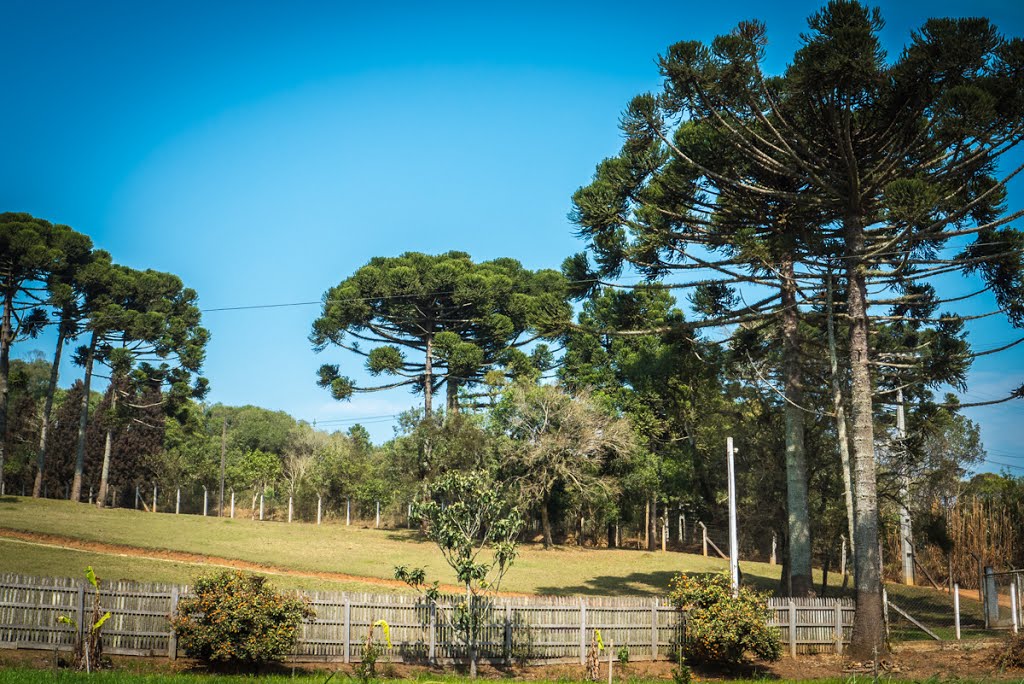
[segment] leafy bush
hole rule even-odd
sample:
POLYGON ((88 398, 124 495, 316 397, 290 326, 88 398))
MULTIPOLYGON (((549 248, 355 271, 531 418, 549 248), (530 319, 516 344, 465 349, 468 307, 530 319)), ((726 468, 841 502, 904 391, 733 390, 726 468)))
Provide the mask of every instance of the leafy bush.
POLYGON ((178 612, 171 620, 178 642, 188 656, 210 663, 229 663, 250 666, 281 659, 294 647, 300 622, 316 615, 303 598, 278 593, 266 584, 266 578, 237 571, 225 571, 212 575, 200 577, 195 581, 192 595, 181 599, 178 604, 178 612))
POLYGON ((742 587, 738 596, 734 598, 728 579, 721 575, 705 575, 695 576, 677 575, 671 582, 670 599, 676 607, 687 612, 686 628, 681 651, 688 661, 701 664, 738 665, 748 653, 766 660, 778 660, 781 656, 781 645, 778 631, 768 626, 769 612, 764 594, 742 587))

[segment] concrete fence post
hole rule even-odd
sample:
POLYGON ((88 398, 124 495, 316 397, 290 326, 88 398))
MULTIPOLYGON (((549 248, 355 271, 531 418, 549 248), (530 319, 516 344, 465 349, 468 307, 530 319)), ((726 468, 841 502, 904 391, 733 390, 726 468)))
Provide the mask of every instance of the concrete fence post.
POLYGON ((586 665, 586 606, 583 599, 579 598, 580 608, 580 631, 579 635, 580 657, 580 663, 586 665))
POLYGON ((1012 630, 1015 635, 1019 632, 1019 620, 1017 600, 1016 582, 1014 577, 1010 584, 1010 603, 1012 626, 1012 630))
POLYGON ((347 664, 351 662, 351 605, 349 597, 345 595, 344 602, 343 629, 344 651, 344 662, 347 664))
POLYGON ((437 609, 436 602, 431 601, 429 611, 430 609, 429 630, 429 644, 428 659, 431 664, 436 664, 436 636, 437 614, 437 609))
POLYGON ((655 599, 652 606, 651 613, 651 655, 652 661, 656 659, 658 654, 658 624, 659 620, 658 609, 658 601, 655 599))
POLYGON ((797 655, 797 608, 794 601, 790 599, 788 607, 789 644, 790 646, 790 655, 795 658, 797 655))
MULTIPOLYGON (((177 648, 177 636, 172 626, 168 643, 168 658, 173 661, 176 660, 177 648)), ((179 598, 179 591, 177 586, 172 586, 170 598, 170 615, 176 618, 179 598)))
POLYGON ((954 610, 955 632, 956 641, 961 639, 960 603, 959 590, 959 584, 954 582, 954 610))

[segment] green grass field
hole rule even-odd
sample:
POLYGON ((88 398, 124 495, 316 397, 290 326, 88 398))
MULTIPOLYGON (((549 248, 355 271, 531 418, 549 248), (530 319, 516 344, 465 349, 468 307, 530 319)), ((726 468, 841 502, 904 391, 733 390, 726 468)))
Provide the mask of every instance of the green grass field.
MULTIPOLYGON (((128 545, 157 552, 169 550, 234 559, 310 573, 335 572, 374 578, 391 579, 395 565, 424 566, 430 577, 449 583, 456 581, 435 546, 410 530, 379 530, 333 524, 284 523, 143 512, 121 509, 101 510, 89 505, 7 496, 0 501, 0 527, 23 531, 61 535, 89 541, 128 545)), ((718 572, 726 570, 725 560, 686 554, 566 547, 548 550, 529 544, 521 546, 521 554, 501 588, 515 592, 546 594, 653 595, 664 594, 671 576, 677 572, 718 572)), ((1 555, 0 570, 36 574, 78 574, 77 567, 94 561, 98 555, 22 544, 18 553, 1 555)), ((166 568, 163 562, 111 555, 104 565, 109 579, 134 579, 142 581, 174 581, 195 571, 188 567, 166 568)), ((780 568, 761 563, 743 563, 746 580, 769 589, 776 581, 780 568)), ((371 591, 389 591, 386 586, 372 585, 371 591)), ((15 542, 3 542, 8 549, 15 542)))
MULTIPOLYGON (((376 530, 352 525, 267 522, 114 509, 101 510, 84 504, 10 496, 0 499, 0 527, 28 532, 54 534, 82 540, 138 547, 155 556, 167 550, 237 560, 305 573, 310 577, 275 575, 275 582, 282 587, 383 592, 405 591, 403 587, 317 577, 316 573, 343 573, 362 578, 391 579, 395 565, 424 566, 430 577, 452 584, 455 579, 435 546, 411 530, 376 530)), ((664 595, 671 577, 678 572, 725 572, 725 560, 688 554, 563 547, 547 550, 536 544, 523 544, 520 555, 501 588, 522 593, 564 595, 664 595)), ((206 568, 199 559, 192 563, 54 548, 3 539, 0 531, 0 571, 38 575, 79 576, 84 565, 92 565, 104 578, 185 583, 206 568)), ((931 624, 953 623, 949 595, 927 588, 889 585, 890 597, 921 617, 935 616, 931 624)), ((775 588, 781 568, 763 563, 741 562, 744 582, 769 591, 775 588)), ((965 625, 981 619, 979 601, 965 596, 961 602, 965 625)), ((839 573, 830 573, 830 583, 838 593, 839 573)))

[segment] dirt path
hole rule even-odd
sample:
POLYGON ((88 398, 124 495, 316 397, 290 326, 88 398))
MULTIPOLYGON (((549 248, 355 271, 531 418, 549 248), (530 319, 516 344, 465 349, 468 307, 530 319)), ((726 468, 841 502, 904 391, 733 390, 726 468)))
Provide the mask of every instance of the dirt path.
MULTIPOLYGON (((92 541, 46 533, 29 532, 0 527, 0 538, 11 539, 27 543, 54 548, 67 549, 159 561, 179 562, 202 566, 230 568, 276 575, 335 581, 346 581, 393 588, 408 588, 406 584, 397 580, 335 572, 299 570, 236 559, 178 551, 138 547, 129 545, 92 541)), ((439 589, 446 593, 462 593, 465 589, 454 585, 442 584, 439 589)), ((510 592, 499 592, 501 596, 525 596, 526 594, 510 592)))

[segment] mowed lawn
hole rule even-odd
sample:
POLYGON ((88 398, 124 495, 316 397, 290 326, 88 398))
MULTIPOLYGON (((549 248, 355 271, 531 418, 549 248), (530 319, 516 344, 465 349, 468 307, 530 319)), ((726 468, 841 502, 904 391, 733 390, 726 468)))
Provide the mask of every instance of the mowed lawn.
MULTIPOLYGON (((73 537, 81 540, 138 547, 158 556, 161 551, 176 551, 261 564, 281 587, 382 592, 411 591, 406 587, 321 577, 298 577, 273 573, 274 568, 307 573, 342 573, 363 578, 392 579, 395 565, 426 567, 429 578, 452 584, 456 579, 434 544, 412 529, 375 529, 354 525, 269 522, 98 508, 86 504, 8 496, 0 499, 0 528, 73 537)), ((548 550, 537 544, 522 544, 519 557, 501 585, 503 590, 531 594, 562 595, 664 595, 674 573, 724 572, 728 566, 725 560, 689 554, 561 547, 548 550)), ((0 529, 0 572, 77 577, 85 565, 92 565, 103 578, 182 583, 217 563, 213 558, 190 563, 64 549, 5 540, 0 529)), ((781 568, 763 563, 741 562, 744 583, 768 590, 776 589, 781 568)), ((927 598, 943 604, 936 609, 947 613, 948 596, 923 588, 890 586, 890 594, 918 601, 927 598)), ((830 585, 838 586, 842 578, 835 571, 829 575, 830 585)), ((974 612, 974 601, 964 598, 964 611, 974 612)))
MULTIPOLYGON (((132 546, 155 551, 170 550, 233 559, 304 572, 334 572, 366 577, 391 579, 396 565, 425 566, 430 578, 453 584, 456 580, 434 544, 423 539, 416 531, 373 529, 354 525, 269 522, 98 508, 84 504, 8 496, 0 500, 0 528, 67 536, 89 541, 132 546)), ((540 545, 525 544, 520 547, 520 555, 501 587, 507 591, 539 594, 664 595, 670 578, 677 572, 722 572, 727 566, 724 560, 688 554, 562 547, 545 551, 540 545)), ((0 550, 0 571, 36 574, 62 574, 87 562, 103 568, 96 554, 4 542, 0 550)), ((124 557, 108 570, 108 578, 153 581, 174 581, 194 573, 194 567, 166 568, 174 563, 124 557)), ((767 588, 776 582, 780 568, 761 563, 743 563, 746 579, 767 588)), ((370 585, 372 591, 389 591, 388 586, 370 585)))

